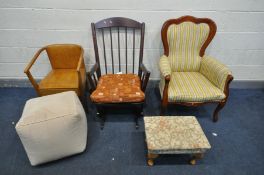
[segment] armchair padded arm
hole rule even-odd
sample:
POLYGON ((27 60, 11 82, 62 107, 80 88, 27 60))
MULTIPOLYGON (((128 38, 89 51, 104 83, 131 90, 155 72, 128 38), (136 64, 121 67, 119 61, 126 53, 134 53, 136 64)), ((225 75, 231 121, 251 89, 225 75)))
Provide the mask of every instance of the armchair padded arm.
POLYGON ((214 58, 210 56, 204 56, 202 59, 201 63, 200 72, 201 73, 221 90, 224 91, 226 82, 228 75, 230 75, 232 74, 228 67, 220 62, 214 58))
POLYGON ((163 55, 164 56, 161 56, 159 63, 160 70, 162 75, 163 76, 165 77, 170 75, 171 74, 171 70, 170 63, 167 56, 163 55))

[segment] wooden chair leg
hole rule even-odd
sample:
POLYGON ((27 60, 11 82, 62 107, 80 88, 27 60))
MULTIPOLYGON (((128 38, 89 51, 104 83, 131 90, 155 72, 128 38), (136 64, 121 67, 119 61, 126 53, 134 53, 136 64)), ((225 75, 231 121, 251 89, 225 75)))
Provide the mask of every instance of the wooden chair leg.
POLYGON ((143 116, 143 105, 140 105, 139 109, 137 109, 135 120, 136 129, 140 128, 139 127, 138 119, 143 116))
POLYGON ((204 155, 203 153, 196 153, 198 154, 194 154, 191 159, 190 162, 191 165, 195 165, 197 160, 201 159, 205 156, 204 155))
POLYGON ((213 122, 217 122, 218 120, 218 114, 221 109, 225 106, 226 102, 225 100, 224 102, 220 102, 217 106, 214 112, 213 117, 213 122))
POLYGON ((161 109, 160 114, 161 116, 165 115, 167 109, 168 103, 162 101, 161 105, 161 109))
POLYGON ((86 113, 88 113, 88 106, 87 99, 87 95, 85 92, 80 98, 81 102, 86 113))
POLYGON ((100 120, 100 127, 102 131, 104 128, 105 120, 105 116, 103 110, 99 107, 97 107, 97 116, 100 120))
POLYGON ((135 126, 137 130, 139 127, 138 120, 139 116, 137 115, 135 118, 135 126))
POLYGON ((158 158, 159 155, 158 154, 154 154, 148 153, 147 156, 147 163, 149 166, 153 166, 154 165, 154 161, 157 157, 158 158))

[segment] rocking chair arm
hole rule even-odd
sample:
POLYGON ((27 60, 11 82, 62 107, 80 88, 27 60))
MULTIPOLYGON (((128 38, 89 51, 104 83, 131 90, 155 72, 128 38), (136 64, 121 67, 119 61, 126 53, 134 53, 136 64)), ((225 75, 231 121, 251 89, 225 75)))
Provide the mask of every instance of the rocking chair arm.
POLYGON ((144 93, 146 89, 146 88, 150 75, 150 70, 149 72, 143 63, 141 63, 139 69, 140 67, 140 72, 142 72, 140 76, 141 82, 141 88, 144 93))
POLYGON ((95 72, 96 73, 98 69, 99 68, 97 63, 95 63, 90 70, 90 71, 87 72, 87 77, 88 79, 87 83, 88 83, 87 87, 89 88, 90 93, 94 91, 96 88, 99 77, 98 76, 96 80, 95 72))

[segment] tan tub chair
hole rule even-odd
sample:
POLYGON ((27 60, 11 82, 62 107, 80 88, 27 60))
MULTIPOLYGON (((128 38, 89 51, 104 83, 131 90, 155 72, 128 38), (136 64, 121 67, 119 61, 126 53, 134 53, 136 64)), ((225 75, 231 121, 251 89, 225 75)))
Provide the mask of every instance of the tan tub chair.
POLYGON ((25 69, 24 73, 25 72, 36 91, 39 96, 43 96, 66 91, 75 91, 82 101, 84 100, 86 81, 86 73, 83 55, 83 49, 81 46, 73 44, 52 44, 54 45, 49 45, 42 48, 37 52, 31 61, 25 69), (35 80, 31 74, 30 69, 38 58, 42 51, 46 51, 50 61, 52 69, 47 75, 47 76, 38 83, 35 80))

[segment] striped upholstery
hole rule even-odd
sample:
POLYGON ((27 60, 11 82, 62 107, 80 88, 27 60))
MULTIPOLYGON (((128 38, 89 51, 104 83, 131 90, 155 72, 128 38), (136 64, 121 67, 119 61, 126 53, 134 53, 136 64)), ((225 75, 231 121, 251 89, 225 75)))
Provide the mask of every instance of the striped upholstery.
POLYGON ((164 55, 160 58, 159 65, 161 73, 164 77, 171 74, 170 61, 169 63, 168 57, 167 57, 164 55))
POLYGON ((210 30, 208 24, 203 23, 199 24, 197 24, 190 22, 184 22, 178 25, 174 24, 170 25, 167 32, 168 41, 169 49, 169 59, 172 71, 173 72, 181 72, 183 71, 188 72, 195 71, 199 71, 201 58, 199 55, 200 50, 203 44, 206 40, 208 36, 210 30))
POLYGON ((202 59, 201 63, 200 72, 216 86, 223 91, 224 91, 224 89, 227 77, 231 72, 225 65, 221 63, 217 60, 212 57, 208 56, 204 56, 202 59))
MULTIPOLYGON (((219 101, 225 98, 225 94, 218 88, 212 83, 202 74, 198 72, 175 72, 171 73, 171 78, 168 89, 168 101, 171 102, 202 102, 219 101)), ((164 78, 161 79, 160 88, 160 93, 163 94, 164 84, 165 86, 164 79, 164 78)))

